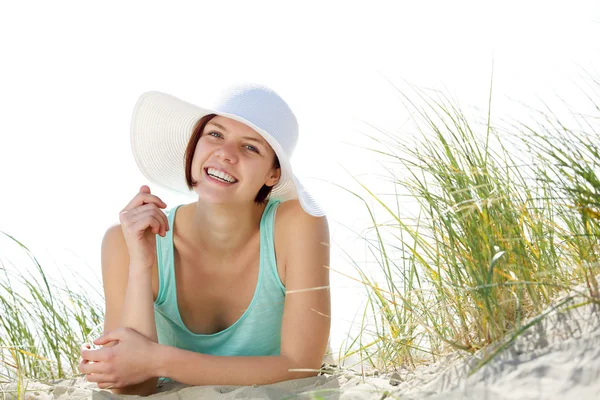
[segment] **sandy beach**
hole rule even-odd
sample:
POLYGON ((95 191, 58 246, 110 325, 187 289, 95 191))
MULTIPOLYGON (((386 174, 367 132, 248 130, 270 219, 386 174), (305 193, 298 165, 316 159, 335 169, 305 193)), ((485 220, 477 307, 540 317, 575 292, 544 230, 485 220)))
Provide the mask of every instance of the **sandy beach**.
MULTIPOLYGON (((386 373, 363 375, 358 371, 351 370, 339 371, 310 378, 277 383, 263 386, 212 386, 192 387, 173 382, 162 383, 157 394, 149 397, 162 400, 179 399, 312 399, 382 399, 386 398, 407 399, 573 399, 600 399, 600 306, 589 303, 560 312, 549 308, 547 317, 531 327, 513 341, 509 341, 494 358, 473 373, 473 369, 495 349, 491 348, 474 355, 458 352, 448 355, 434 363, 418 366, 415 370, 401 369, 386 373)), ((86 399, 141 398, 141 396, 119 396, 97 388, 96 384, 86 382, 81 376, 73 379, 57 381, 50 385, 37 382, 28 382, 25 399, 86 399)), ((17 399, 16 383, 0 385, 4 399, 17 399)), ((563 306, 582 304, 582 297, 574 297, 563 306)))

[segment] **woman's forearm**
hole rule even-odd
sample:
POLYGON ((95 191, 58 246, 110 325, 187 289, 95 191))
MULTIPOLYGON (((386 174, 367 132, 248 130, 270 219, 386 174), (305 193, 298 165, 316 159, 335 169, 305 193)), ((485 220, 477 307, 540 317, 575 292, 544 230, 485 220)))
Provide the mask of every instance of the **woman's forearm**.
POLYGON ((155 374, 189 385, 251 385, 255 384, 262 385, 288 380, 314 376, 318 373, 319 365, 301 365, 284 356, 217 356, 193 352, 166 345, 157 345, 156 357, 155 374))
MULTIPOLYGON (((130 265, 127 288, 121 315, 121 321, 120 326, 134 329, 138 332, 154 342, 158 343, 154 312, 152 284, 152 270, 148 268, 138 268, 134 265, 130 265)), ((140 384, 118 389, 111 389, 113 393, 117 394, 140 395, 149 395, 155 393, 158 377, 154 377, 140 384)))
POLYGON ((131 265, 129 270, 129 274, 127 288, 121 315, 121 326, 133 329, 147 337, 151 341, 158 342, 154 312, 152 282, 152 273, 151 269, 141 268, 131 265))

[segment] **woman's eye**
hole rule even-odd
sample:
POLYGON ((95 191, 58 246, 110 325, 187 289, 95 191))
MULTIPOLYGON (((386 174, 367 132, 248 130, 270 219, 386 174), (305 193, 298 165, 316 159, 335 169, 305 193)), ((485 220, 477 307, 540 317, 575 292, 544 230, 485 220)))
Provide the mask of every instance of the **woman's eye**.
MULTIPOLYGON (((206 136, 210 136, 218 138, 220 138, 224 136, 220 133, 215 131, 211 131, 207 133, 206 132, 206 136)), ((249 145, 245 145, 244 147, 253 152, 260 154, 259 150, 255 146, 249 145)))

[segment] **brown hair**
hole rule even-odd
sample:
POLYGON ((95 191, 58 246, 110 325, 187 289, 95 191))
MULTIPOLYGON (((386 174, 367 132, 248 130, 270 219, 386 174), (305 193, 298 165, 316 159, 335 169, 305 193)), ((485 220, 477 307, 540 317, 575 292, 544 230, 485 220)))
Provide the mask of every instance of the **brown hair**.
MULTIPOLYGON (((193 157, 198 142, 204 130, 207 123, 217 115, 215 114, 208 114, 200 119, 196 124, 194 128, 185 152, 185 173, 187 185, 190 190, 193 190, 193 186, 198 182, 193 181, 191 171, 193 157)), ((262 204, 267 200, 272 190, 272 186, 263 185, 263 186, 259 191, 255 199, 255 203, 262 204)), ((275 153, 273 168, 280 168, 280 164, 277 156, 275 153)))

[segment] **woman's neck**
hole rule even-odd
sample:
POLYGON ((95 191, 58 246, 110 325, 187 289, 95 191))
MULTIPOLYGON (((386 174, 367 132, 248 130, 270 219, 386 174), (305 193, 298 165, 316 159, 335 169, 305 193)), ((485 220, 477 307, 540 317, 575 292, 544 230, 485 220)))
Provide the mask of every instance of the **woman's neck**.
POLYGON ((199 201, 187 205, 181 219, 177 221, 180 225, 178 231, 180 235, 184 235, 204 257, 223 260, 234 259, 243 253, 247 246, 260 232, 260 223, 266 204, 249 206, 216 205, 199 201))

